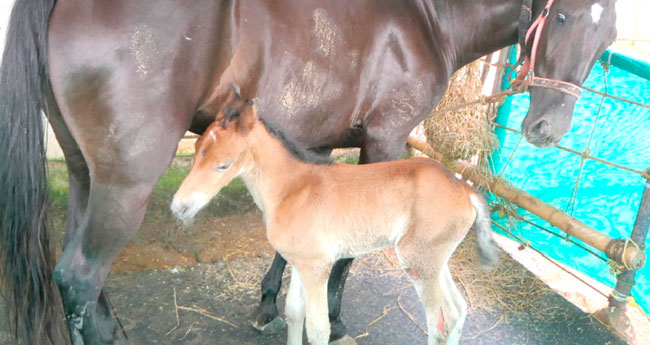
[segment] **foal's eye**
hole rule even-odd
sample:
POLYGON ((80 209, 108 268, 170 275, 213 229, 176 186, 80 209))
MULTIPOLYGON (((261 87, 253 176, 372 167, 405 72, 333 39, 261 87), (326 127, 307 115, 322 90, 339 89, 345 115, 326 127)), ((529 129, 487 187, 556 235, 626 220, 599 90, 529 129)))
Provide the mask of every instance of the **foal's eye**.
POLYGON ((227 171, 231 166, 233 164, 229 163, 222 163, 217 166, 217 170, 221 172, 227 171))
POLYGON ((557 20, 560 24, 564 24, 566 21, 566 16, 564 14, 560 13, 557 16, 557 20))

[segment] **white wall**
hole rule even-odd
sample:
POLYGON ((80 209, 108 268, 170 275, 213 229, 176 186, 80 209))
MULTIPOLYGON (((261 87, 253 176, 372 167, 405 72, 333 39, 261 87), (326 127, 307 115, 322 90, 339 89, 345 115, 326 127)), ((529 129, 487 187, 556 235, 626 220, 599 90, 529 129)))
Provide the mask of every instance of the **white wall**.
POLYGON ((650 1, 646 0, 619 0, 616 5, 617 9, 617 23, 618 39, 614 46, 616 50, 626 53, 650 62, 650 22, 647 15, 650 14, 650 1))

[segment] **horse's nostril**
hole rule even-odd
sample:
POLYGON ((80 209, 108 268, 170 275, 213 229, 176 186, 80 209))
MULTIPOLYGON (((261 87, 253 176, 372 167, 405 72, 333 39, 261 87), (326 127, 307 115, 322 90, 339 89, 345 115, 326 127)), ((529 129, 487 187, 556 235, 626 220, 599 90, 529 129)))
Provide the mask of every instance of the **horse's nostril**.
POLYGON ((531 133, 539 136, 543 136, 547 134, 548 132, 548 128, 549 126, 547 121, 545 120, 541 120, 532 128, 531 133))

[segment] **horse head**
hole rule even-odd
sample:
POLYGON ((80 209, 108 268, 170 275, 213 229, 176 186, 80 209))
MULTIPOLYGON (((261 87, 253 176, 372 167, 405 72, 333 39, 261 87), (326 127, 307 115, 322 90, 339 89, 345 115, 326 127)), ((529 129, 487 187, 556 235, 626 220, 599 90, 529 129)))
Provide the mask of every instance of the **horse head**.
POLYGON ((522 130, 525 137, 529 142, 539 147, 555 145, 569 129, 576 101, 580 95, 580 88, 597 60, 616 37, 616 26, 615 0, 548 0, 547 4, 535 3, 533 13, 540 13, 527 32, 525 43, 526 61, 519 78, 527 77, 531 100, 529 111, 522 124, 522 130))

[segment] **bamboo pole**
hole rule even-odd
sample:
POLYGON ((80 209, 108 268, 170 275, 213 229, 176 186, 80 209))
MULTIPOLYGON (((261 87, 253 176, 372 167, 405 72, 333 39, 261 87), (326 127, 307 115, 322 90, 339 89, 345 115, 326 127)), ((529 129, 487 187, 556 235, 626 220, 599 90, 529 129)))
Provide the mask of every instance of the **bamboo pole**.
MULTIPOLYGON (((621 247, 621 241, 612 238, 588 226, 577 219, 565 213, 524 191, 520 190, 493 176, 486 176, 478 171, 474 166, 462 160, 457 160, 454 169, 466 179, 480 186, 487 188, 493 193, 534 214, 570 236, 577 238, 592 247, 604 253, 609 257, 628 269, 636 269, 642 267, 645 260, 645 253, 634 246, 621 247)), ((435 159, 439 159, 442 155, 434 151, 426 142, 410 136, 408 142, 412 147, 435 159)))

